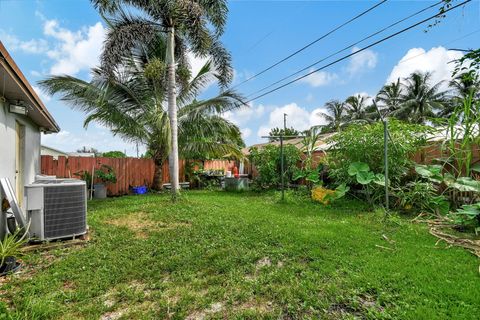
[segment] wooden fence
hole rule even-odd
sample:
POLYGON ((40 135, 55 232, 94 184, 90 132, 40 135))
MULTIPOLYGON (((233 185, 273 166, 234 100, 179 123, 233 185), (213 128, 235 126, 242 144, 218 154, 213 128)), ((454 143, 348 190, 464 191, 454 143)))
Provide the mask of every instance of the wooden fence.
MULTIPOLYGON (((48 175, 53 175, 59 178, 80 178, 75 174, 84 171, 90 172, 99 168, 104 164, 112 167, 116 174, 117 178, 117 183, 108 184, 107 189, 109 195, 115 196, 128 194, 132 186, 146 185, 151 188, 153 181, 155 166, 153 160, 149 159, 135 158, 119 158, 89 157, 69 157, 59 156, 57 160, 51 156, 45 155, 41 155, 41 174, 48 175)), ((218 170, 222 169, 225 171, 230 170, 236 162, 225 160, 208 160, 203 162, 204 170, 218 170)), ((169 183, 169 172, 168 163, 165 162, 162 169, 163 179, 163 183, 169 183)), ((180 182, 185 181, 185 161, 180 159, 180 182)))

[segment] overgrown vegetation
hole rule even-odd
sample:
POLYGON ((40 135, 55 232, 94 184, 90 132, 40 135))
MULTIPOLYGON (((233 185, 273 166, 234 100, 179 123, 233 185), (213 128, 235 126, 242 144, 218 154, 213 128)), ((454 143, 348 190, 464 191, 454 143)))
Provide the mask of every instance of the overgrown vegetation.
MULTIPOLYGON (((249 160, 254 164, 259 176, 255 176, 254 182, 255 186, 260 189, 275 188, 280 184, 281 176, 281 158, 280 147, 275 145, 267 145, 260 148, 251 148, 250 151, 249 160)), ((300 151, 295 145, 284 145, 284 176, 286 185, 293 182, 294 174, 296 171, 297 164, 300 160, 300 151)))
MULTIPOLYGON (((333 145, 326 160, 329 170, 329 175, 335 185, 346 184, 354 190, 362 191, 358 196, 366 199, 372 204, 382 204, 384 191, 382 179, 384 171, 384 128, 381 122, 370 124, 353 124, 346 129, 331 137, 328 142, 333 145)), ((389 124, 391 142, 388 149, 389 167, 389 186, 392 190, 405 183, 414 165, 413 156, 420 148, 426 144, 426 135, 428 128, 418 125, 404 123, 393 119, 389 124)))
POLYGON ((0 283, 1 296, 0 313, 4 319, 156 319, 279 319, 477 319, 480 312, 480 288, 478 284, 478 259, 463 249, 444 245, 428 234, 426 226, 397 217, 394 223, 384 224, 382 212, 371 211, 363 202, 341 199, 326 207, 307 201, 277 202, 275 195, 270 193, 239 194, 205 191, 186 192, 176 204, 172 204, 168 195, 130 196, 90 202, 88 219, 92 240, 82 246, 29 253, 24 259, 23 271, 0 283))

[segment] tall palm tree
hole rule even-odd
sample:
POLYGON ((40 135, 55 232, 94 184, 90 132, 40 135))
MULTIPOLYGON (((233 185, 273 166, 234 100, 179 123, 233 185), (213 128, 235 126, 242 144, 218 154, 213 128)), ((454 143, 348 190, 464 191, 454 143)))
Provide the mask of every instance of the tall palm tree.
POLYGON ((476 76, 472 76, 471 72, 467 72, 456 75, 449 83, 451 89, 451 93, 449 96, 450 99, 444 105, 443 109, 440 111, 439 116, 446 118, 450 117, 454 111, 457 107, 462 105, 465 100, 473 98, 474 99, 480 97, 480 84, 476 76))
POLYGON ((344 104, 346 111, 348 122, 357 121, 361 121, 366 120, 366 107, 367 97, 359 94, 357 95, 351 96, 346 99, 344 104))
POLYGON ((378 93, 376 97, 376 101, 378 102, 381 107, 381 112, 387 114, 395 112, 400 108, 402 91, 402 87, 400 83, 400 78, 398 78, 397 81, 391 83, 384 86, 382 88, 378 93))
POLYGON ((319 112, 318 115, 322 117, 327 122, 326 127, 329 130, 334 131, 338 131, 344 123, 346 114, 345 107, 344 103, 338 100, 331 100, 326 103, 324 107, 327 112, 319 112))
POLYGON ((110 15, 116 26, 108 33, 103 54, 101 59, 104 67, 110 70, 119 62, 124 51, 132 48, 139 44, 149 44, 158 33, 167 33, 167 40, 164 48, 167 62, 167 90, 168 110, 171 132, 170 172, 173 199, 179 191, 178 136, 178 125, 176 99, 177 86, 176 82, 175 59, 184 60, 187 52, 190 51, 199 56, 209 56, 218 72, 217 77, 220 85, 226 87, 232 79, 233 73, 230 62, 230 55, 224 48, 219 40, 219 36, 223 33, 228 12, 227 1, 223 0, 208 1, 204 0, 91 0, 101 13, 110 15), (125 6, 133 8, 135 13, 126 14, 124 10, 125 6))
MULTIPOLYGON (((161 71, 164 65, 164 52, 158 49, 166 39, 160 36, 156 40, 156 45, 149 46, 139 46, 132 50, 128 56, 125 53, 121 61, 112 71, 99 68, 92 70, 93 75, 92 80, 88 82, 69 76, 53 76, 39 84, 51 94, 60 93, 62 100, 67 102, 74 108, 88 114, 83 124, 87 126, 92 121, 98 122, 110 128, 113 133, 127 140, 144 143, 150 152, 155 163, 154 188, 160 189, 162 185, 162 167, 170 152, 172 131, 168 113, 164 105, 166 96, 165 85, 168 80, 161 71)), ((185 80, 179 69, 176 76, 183 84, 177 98, 178 108, 179 150, 184 157, 194 157, 200 154, 206 157, 215 158, 226 156, 237 157, 242 156, 238 145, 242 144, 239 128, 222 117, 221 113, 243 106, 242 98, 233 91, 226 91, 211 99, 197 101, 195 97, 216 74, 208 61, 191 80, 185 80)))
POLYGON ((401 83, 402 87, 402 92, 400 96, 400 107, 392 113, 392 115, 402 120, 406 120, 415 123, 425 123, 429 117, 435 117, 436 111, 441 110, 446 102, 446 91, 439 91, 443 81, 435 84, 430 84, 431 78, 431 73, 414 72, 401 83))

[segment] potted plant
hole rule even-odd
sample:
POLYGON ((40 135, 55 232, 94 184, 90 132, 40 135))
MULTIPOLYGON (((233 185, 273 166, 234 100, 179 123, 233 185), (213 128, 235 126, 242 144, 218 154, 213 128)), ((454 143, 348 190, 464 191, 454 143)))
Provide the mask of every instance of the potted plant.
POLYGON ((85 170, 82 171, 80 171, 73 174, 78 177, 82 180, 86 182, 87 191, 90 191, 92 183, 92 174, 89 172, 85 170))
POLYGON ((111 183, 116 183, 117 179, 116 180, 116 175, 112 167, 104 164, 102 165, 101 165, 100 169, 95 170, 95 176, 94 178, 98 181, 100 181, 100 183, 95 183, 94 186, 94 198, 101 199, 103 199, 107 197, 107 193, 106 184, 111 183))
POLYGON ((21 253, 20 249, 27 240, 26 239, 27 232, 25 232, 21 229, 16 229, 15 233, 6 235, 0 243, 0 276, 4 276, 10 273, 15 272, 19 270, 21 265, 17 260, 17 258, 21 253))

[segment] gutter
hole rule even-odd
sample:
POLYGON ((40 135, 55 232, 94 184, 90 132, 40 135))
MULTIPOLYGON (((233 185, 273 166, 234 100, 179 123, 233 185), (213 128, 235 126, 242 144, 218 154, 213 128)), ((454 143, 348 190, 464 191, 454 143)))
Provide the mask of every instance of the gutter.
POLYGON ((13 79, 15 79, 17 84, 22 90, 26 96, 27 96, 34 102, 34 106, 44 117, 50 124, 50 128, 41 128, 46 132, 50 132, 55 133, 60 131, 60 127, 56 122, 34 90, 29 83, 8 52, 0 40, 0 63, 13 79))

